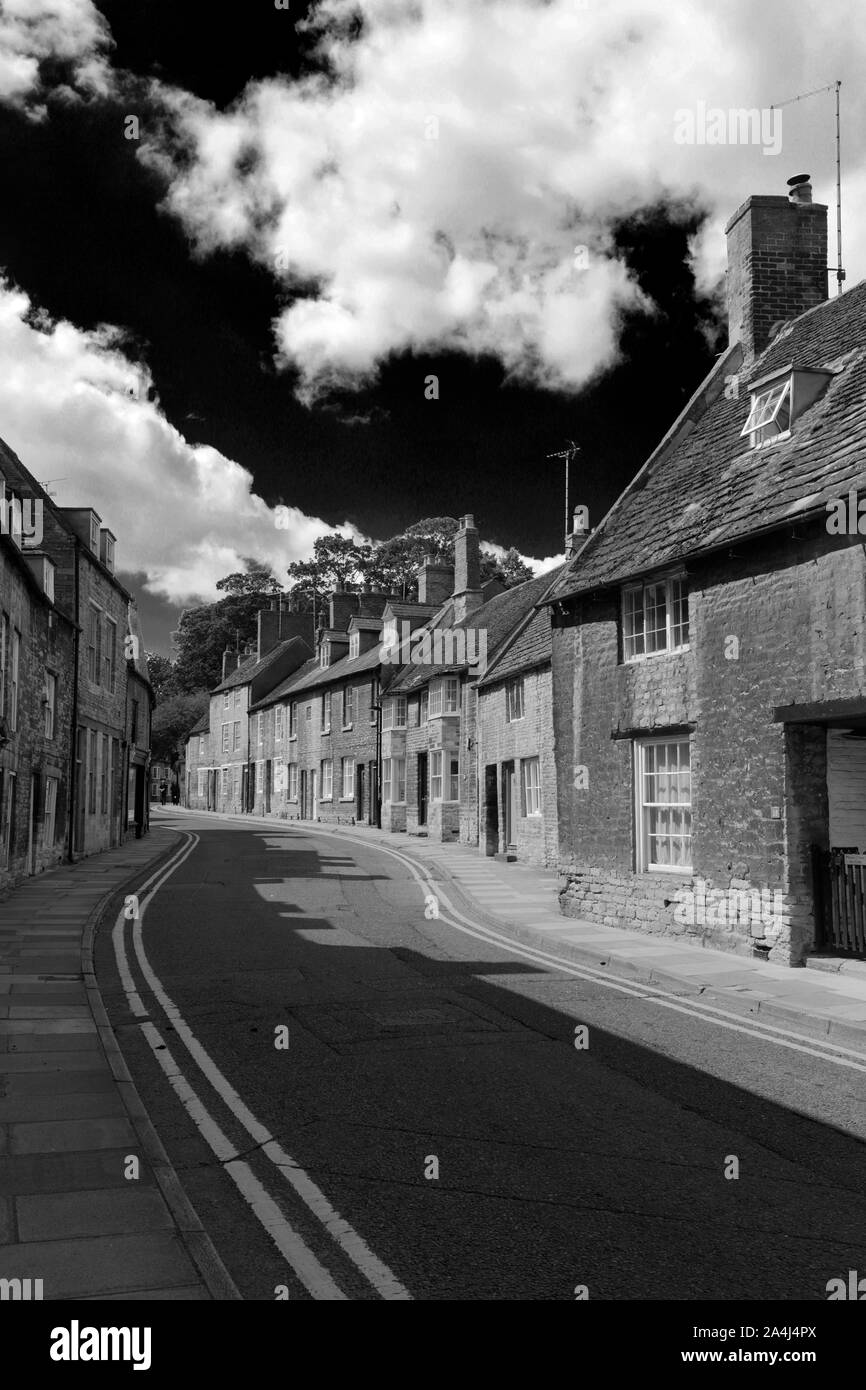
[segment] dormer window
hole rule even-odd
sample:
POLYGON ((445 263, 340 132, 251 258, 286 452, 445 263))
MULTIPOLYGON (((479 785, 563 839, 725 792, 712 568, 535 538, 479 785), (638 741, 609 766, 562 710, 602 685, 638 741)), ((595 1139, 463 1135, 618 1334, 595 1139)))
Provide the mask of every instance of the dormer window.
POLYGON ((99 519, 95 513, 90 513, 90 548, 95 555, 100 556, 100 530, 99 519))
POLYGON ((789 437, 792 425, 822 394, 836 372, 823 368, 797 367, 790 365, 781 370, 777 369, 772 373, 750 384, 751 405, 748 417, 741 431, 741 437, 749 436, 751 448, 759 448, 776 440, 789 437))
POLYGON ((756 448, 773 439, 789 435, 792 411, 792 380, 789 378, 752 397, 752 404, 748 419, 741 432, 742 436, 749 435, 751 447, 756 448))
POLYGON ((115 568, 115 538, 111 532, 106 528, 102 528, 101 533, 101 559, 108 569, 113 573, 115 568))
POLYGON ((360 633, 354 630, 349 637, 349 658, 352 659, 358 658, 360 654, 360 633))
POLYGON ((322 643, 320 654, 320 665, 321 669, 326 669, 329 665, 329 652, 330 644, 326 641, 322 643))

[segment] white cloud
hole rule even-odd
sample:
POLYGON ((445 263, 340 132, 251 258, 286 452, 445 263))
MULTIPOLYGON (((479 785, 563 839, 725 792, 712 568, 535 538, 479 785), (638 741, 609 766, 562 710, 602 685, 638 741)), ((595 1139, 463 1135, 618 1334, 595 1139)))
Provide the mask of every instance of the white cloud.
POLYGON ((69 63, 76 87, 85 92, 105 94, 110 88, 110 70, 104 55, 111 42, 107 24, 91 0, 2 0, 0 7, 0 102, 23 108, 35 119, 45 115, 45 107, 39 101, 44 96, 38 64, 49 59, 69 63))
MULTIPOLYGON (((839 75, 845 82, 845 165, 852 187, 863 178, 866 102, 859 79, 866 41, 857 0, 815 6, 803 0, 728 0, 724 6, 695 6, 694 0, 588 0, 342 0, 319 0, 312 23, 331 74, 254 81, 226 113, 183 92, 155 88, 168 113, 164 141, 139 152, 169 180, 166 202, 202 253, 223 246, 244 247, 290 287, 305 289, 274 321, 277 358, 299 372, 301 395, 309 401, 330 384, 361 385, 392 353, 446 349, 495 355, 513 376, 575 391, 616 359, 619 314, 642 300, 611 249, 612 223, 652 203, 708 210, 713 220, 696 248, 699 279, 705 285, 723 268, 725 219, 750 192, 784 192, 788 175, 811 169, 817 198, 833 202, 832 95, 783 108, 781 154, 767 156, 759 144, 689 145, 675 142, 676 111, 767 107, 839 75), (347 21, 360 10, 362 28, 347 21)), ((866 234, 851 222, 849 282, 866 271, 866 234)))
POLYGON ((288 529, 276 529, 277 514, 253 491, 251 473, 211 447, 189 444, 146 395, 152 381, 145 367, 125 354, 122 335, 110 326, 86 333, 67 321, 52 322, 33 311, 28 296, 0 280, 0 430, 4 439, 39 481, 60 480, 50 486, 60 506, 92 505, 118 537, 117 561, 119 570, 147 575, 147 589, 176 603, 217 599, 216 580, 244 568, 244 555, 268 564, 281 580, 290 561, 308 557, 317 536, 338 529, 348 536, 359 534, 347 523, 337 528, 290 507, 288 529))

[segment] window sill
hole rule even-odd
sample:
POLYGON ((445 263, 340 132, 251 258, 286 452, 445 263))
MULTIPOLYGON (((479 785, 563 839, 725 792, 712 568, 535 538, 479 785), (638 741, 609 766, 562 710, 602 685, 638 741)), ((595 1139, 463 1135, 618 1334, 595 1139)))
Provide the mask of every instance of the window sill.
POLYGON ((350 803, 354 803, 355 799, 355 795, 351 795, 347 796, 342 796, 339 798, 340 802, 350 803))
POLYGON ((353 724, 347 724, 349 725, 343 724, 345 725, 341 725, 341 731, 344 732, 353 731, 353 724))
POLYGON ((690 643, 672 648, 666 648, 659 651, 628 657, 624 657, 620 664, 624 666, 640 665, 661 657, 684 654, 690 651, 690 643))

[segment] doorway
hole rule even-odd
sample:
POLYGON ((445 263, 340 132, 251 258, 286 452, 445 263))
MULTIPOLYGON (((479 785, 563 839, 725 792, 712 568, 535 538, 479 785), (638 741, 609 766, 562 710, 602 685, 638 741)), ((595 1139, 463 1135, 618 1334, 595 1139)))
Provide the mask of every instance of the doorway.
POLYGON ((365 792, 366 782, 366 767, 364 763, 359 763, 356 770, 356 814, 355 818, 358 823, 362 822, 364 815, 365 792))
POLYGON ((502 765, 503 791, 502 797, 504 820, 504 847, 506 851, 516 849, 516 824, 519 815, 517 797, 517 781, 514 760, 509 760, 502 765))
POLYGON ((312 770, 309 775, 310 777, 311 799, 311 819, 318 819, 318 770, 312 770))
POLYGON ((499 850, 499 812, 497 790, 497 770, 495 764, 485 766, 484 791, 485 819, 485 852, 488 856, 497 854, 499 850))
POLYGON ((418 821, 419 827, 427 825, 428 791, 428 755, 425 751, 417 755, 417 799, 418 821))

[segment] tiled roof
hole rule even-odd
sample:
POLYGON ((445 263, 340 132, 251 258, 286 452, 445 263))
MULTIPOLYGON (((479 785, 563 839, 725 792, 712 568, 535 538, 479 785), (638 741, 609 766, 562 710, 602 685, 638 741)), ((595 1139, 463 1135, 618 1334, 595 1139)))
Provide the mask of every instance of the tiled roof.
MULTIPOLYGON (((549 608, 544 607, 528 614, 513 636, 502 645, 499 655, 491 662, 485 675, 478 683, 481 688, 496 684, 522 671, 550 663, 552 652, 551 625, 549 608)), ((566 566, 560 566, 545 573, 543 577, 549 586, 554 586, 566 566)))
POLYGON ((618 583, 660 567, 811 515, 826 514, 826 503, 866 484, 866 281, 790 321, 743 374, 741 345, 735 344, 719 361, 674 426, 565 571, 550 599, 557 599, 618 583), (789 438, 753 450, 740 434, 750 407, 749 383, 792 364, 796 368, 828 368, 836 372, 825 392, 794 421, 789 438), (739 386, 736 399, 729 384, 736 373, 739 386))
MULTIPOLYGON (((487 633, 487 657, 488 663, 524 617, 529 614, 551 584, 551 575, 548 573, 498 593, 477 608, 462 621, 454 625, 454 630, 476 629, 487 633)), ((470 669, 467 662, 446 665, 407 665, 403 667, 397 679, 390 688, 390 692, 405 694, 424 686, 437 676, 470 669)), ((436 628, 449 626, 450 608, 436 628)))
POLYGON ((194 725, 187 735, 187 740, 198 735, 209 733, 209 711, 206 711, 194 725))
POLYGON ((267 672, 293 644, 299 644, 309 651, 309 645, 300 636, 292 636, 277 644, 258 662, 255 655, 248 657, 240 667, 212 690, 211 694, 219 693, 241 685, 249 684, 259 676, 267 672))
POLYGON ((380 664, 379 644, 375 644, 370 650, 356 658, 342 657, 324 669, 317 658, 308 661, 283 682, 256 703, 250 706, 251 711, 269 706, 286 697, 338 683, 377 669, 380 664))

